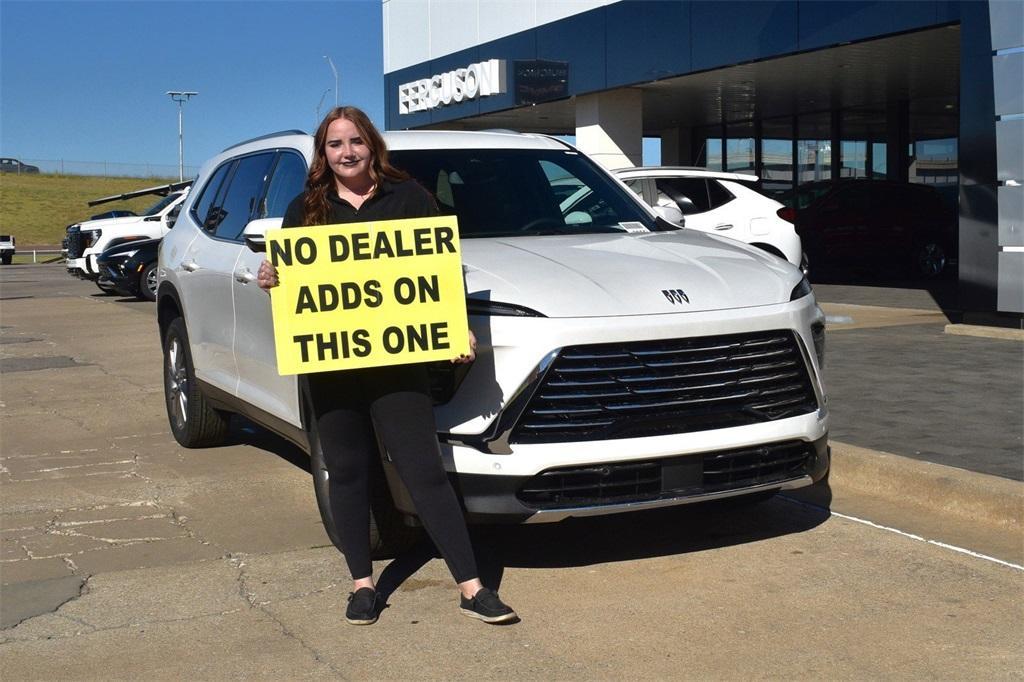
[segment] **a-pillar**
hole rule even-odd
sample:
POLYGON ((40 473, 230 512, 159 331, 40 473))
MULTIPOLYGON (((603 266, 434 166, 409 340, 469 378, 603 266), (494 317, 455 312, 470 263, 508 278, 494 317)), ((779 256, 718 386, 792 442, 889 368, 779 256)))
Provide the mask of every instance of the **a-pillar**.
POLYGON ((623 89, 590 95, 577 96, 576 101, 576 144, 578 148, 605 167, 611 169, 642 165, 642 94, 639 90, 623 89))

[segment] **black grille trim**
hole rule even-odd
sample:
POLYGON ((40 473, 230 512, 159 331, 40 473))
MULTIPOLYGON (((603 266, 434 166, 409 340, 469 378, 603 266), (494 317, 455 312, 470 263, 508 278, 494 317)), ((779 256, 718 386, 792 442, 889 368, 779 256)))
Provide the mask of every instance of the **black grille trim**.
POLYGON ((79 229, 68 230, 66 235, 67 239, 68 258, 73 259, 80 258, 83 254, 85 249, 84 240, 79 229))
POLYGON ((745 488, 783 483, 810 475, 816 455, 815 443, 803 441, 788 441, 766 445, 659 459, 551 469, 530 478, 517 491, 518 500, 531 509, 544 510, 636 503, 739 490, 745 488))
POLYGON ((691 432, 773 421, 815 411, 819 405, 795 333, 789 329, 742 334, 570 347, 563 349, 513 429, 510 443, 560 442, 617 439, 691 432))

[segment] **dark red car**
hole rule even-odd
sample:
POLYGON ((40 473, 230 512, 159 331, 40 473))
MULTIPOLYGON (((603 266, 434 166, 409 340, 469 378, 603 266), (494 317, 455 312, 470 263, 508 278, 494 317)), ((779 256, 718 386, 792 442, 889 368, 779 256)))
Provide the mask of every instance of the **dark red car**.
POLYGON ((925 185, 877 180, 851 179, 808 183, 786 193, 779 199, 787 206, 779 211, 780 216, 794 223, 813 267, 853 265, 892 268, 904 275, 929 278, 941 275, 956 257, 955 212, 934 188, 925 185))

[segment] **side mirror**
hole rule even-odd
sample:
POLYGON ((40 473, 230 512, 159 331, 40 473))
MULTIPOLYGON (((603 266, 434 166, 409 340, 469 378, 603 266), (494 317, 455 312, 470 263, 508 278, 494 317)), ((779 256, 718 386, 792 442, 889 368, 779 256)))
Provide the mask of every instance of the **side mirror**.
POLYGON ((242 233, 246 246, 255 253, 262 253, 266 252, 266 244, 265 235, 267 230, 280 228, 283 221, 281 217, 252 220, 247 224, 242 233))
POLYGON ((593 223, 593 219, 591 215, 584 211, 573 211, 565 216, 564 221, 566 225, 588 225, 593 223))
POLYGON ((663 219, 669 222, 680 226, 684 225, 684 217, 682 212, 679 208, 675 206, 660 205, 652 207, 653 212, 663 219))

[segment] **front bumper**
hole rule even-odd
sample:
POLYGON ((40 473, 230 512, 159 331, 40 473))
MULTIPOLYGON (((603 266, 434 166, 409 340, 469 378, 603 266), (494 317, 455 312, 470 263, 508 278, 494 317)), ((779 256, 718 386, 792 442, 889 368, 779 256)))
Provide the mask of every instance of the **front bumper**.
POLYGON ((534 476, 516 476, 457 474, 452 476, 453 484, 463 500, 469 518, 475 522, 556 522, 567 518, 601 515, 681 505, 740 496, 766 491, 777 491, 808 486, 822 479, 829 470, 831 460, 826 435, 815 441, 796 441, 744 449, 743 453, 766 452, 773 449, 804 452, 804 460, 781 467, 767 463, 757 471, 738 471, 735 486, 725 482, 716 462, 727 452, 717 451, 635 462, 623 462, 588 467, 585 475, 591 479, 584 492, 573 474, 581 470, 567 471, 550 470, 534 476), (595 492, 602 488, 601 477, 610 482, 605 495, 595 492), (623 485, 622 474, 643 479, 623 485), (549 487, 550 491, 537 496, 538 485, 549 487))
POLYGON ((113 288, 119 293, 128 296, 136 296, 139 291, 138 273, 134 270, 134 261, 113 262, 98 261, 97 266, 99 271, 98 282, 103 285, 113 288))
POLYGON ((80 279, 92 281, 95 281, 100 277, 90 260, 91 259, 87 256, 82 258, 66 259, 66 267, 68 274, 80 279))

